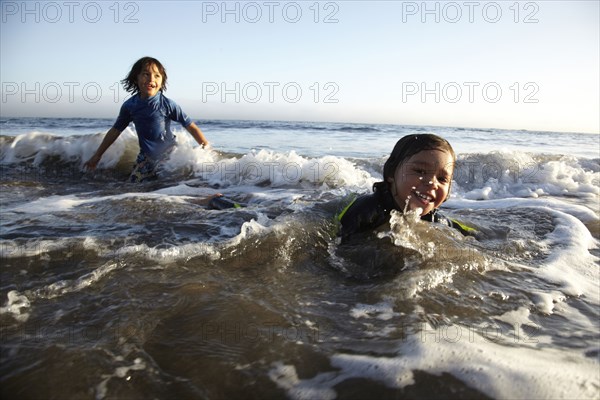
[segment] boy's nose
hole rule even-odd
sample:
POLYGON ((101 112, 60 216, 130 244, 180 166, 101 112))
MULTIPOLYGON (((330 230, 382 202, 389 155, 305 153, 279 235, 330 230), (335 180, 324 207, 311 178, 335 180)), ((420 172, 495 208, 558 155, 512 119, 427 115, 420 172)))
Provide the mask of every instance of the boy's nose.
POLYGON ((423 179, 426 184, 426 185, 430 185, 436 187, 438 186, 439 182, 435 176, 430 176, 428 177, 422 177, 425 179, 423 179))

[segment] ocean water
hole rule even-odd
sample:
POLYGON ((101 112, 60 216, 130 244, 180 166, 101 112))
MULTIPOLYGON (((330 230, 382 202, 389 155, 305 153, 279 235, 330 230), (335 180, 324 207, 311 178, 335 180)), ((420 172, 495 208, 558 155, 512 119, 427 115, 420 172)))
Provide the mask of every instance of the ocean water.
POLYGON ((600 199, 600 135, 438 127, 258 121, 197 121, 213 148, 200 150, 184 130, 178 131, 178 144, 160 181, 139 185, 125 183, 138 150, 135 132, 129 127, 106 153, 96 172, 83 172, 82 165, 97 148, 112 119, 0 119, 0 248, 1 398, 164 398, 183 399, 288 398, 292 399, 429 398, 600 399, 600 199), (369 192, 395 142, 406 133, 434 132, 450 140, 459 156, 450 198, 443 212, 480 230, 478 238, 465 238, 450 229, 397 213, 377 234, 367 233, 359 244, 340 245, 334 217, 351 194, 369 192), (240 209, 208 210, 204 199, 218 192, 246 206, 240 209))

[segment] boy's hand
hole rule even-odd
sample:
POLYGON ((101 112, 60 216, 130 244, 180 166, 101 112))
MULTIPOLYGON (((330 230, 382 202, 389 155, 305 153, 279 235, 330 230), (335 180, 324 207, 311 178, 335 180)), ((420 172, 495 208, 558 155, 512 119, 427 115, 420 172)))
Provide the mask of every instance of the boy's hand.
POLYGON ((96 169, 97 165, 100 160, 100 157, 98 157, 95 155, 94 154, 84 165, 84 169, 90 171, 92 171, 96 169))

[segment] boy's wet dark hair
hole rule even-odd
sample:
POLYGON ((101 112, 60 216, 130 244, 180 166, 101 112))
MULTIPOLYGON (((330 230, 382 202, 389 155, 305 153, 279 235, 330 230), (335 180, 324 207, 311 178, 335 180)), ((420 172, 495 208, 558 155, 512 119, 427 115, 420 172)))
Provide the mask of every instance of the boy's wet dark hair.
POLYGON ((166 91, 167 87, 167 75, 166 70, 162 64, 157 59, 150 57, 143 57, 135 62, 126 78, 121 81, 126 91, 135 94, 139 91, 137 84, 137 78, 140 73, 146 66, 154 64, 162 75, 162 84, 160 90, 161 92, 166 91))
POLYGON ((384 181, 387 182, 389 178, 394 179, 395 172, 399 164, 400 164, 414 155, 424 150, 442 150, 450 153, 455 163, 456 157, 455 152, 448 141, 434 134, 412 134, 403 137, 397 142, 390 156, 384 165, 383 172, 384 181))

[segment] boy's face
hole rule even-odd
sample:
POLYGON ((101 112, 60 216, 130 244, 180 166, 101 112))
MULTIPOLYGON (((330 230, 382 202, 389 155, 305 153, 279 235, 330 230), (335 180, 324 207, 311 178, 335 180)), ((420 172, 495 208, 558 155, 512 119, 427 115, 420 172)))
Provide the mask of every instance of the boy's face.
POLYGON ((420 215, 424 215, 439 207, 448 196, 454 167, 454 161, 450 153, 440 150, 424 150, 414 155, 397 166, 393 179, 388 178, 394 198, 400 209, 414 210, 420 207, 423 211, 420 215))
POLYGON ((155 95, 161 90, 163 78, 162 75, 155 64, 147 64, 140 72, 137 77, 137 84, 139 91, 140 96, 143 98, 147 98, 151 97, 155 95))

